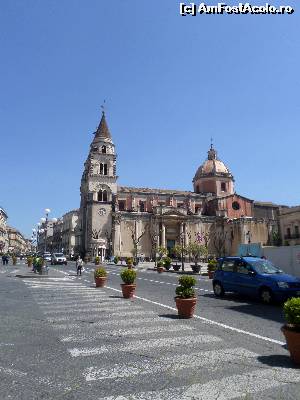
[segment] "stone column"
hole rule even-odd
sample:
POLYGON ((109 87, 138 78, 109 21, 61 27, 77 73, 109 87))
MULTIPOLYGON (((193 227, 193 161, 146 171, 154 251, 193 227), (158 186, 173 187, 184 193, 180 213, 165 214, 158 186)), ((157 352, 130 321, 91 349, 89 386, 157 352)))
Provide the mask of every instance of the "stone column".
POLYGON ((166 229, 164 224, 162 224, 162 230, 161 245, 162 247, 166 247, 166 236, 165 238, 166 229))
POLYGON ((113 251, 114 255, 116 255, 120 256, 121 254, 121 234, 120 223, 115 223, 114 232, 114 247, 113 251))

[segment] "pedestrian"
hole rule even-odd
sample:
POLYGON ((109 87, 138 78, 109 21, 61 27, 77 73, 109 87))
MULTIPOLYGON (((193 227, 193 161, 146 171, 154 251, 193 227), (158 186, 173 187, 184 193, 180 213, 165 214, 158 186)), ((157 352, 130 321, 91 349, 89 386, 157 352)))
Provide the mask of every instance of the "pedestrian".
POLYGON ((5 256, 3 253, 2 258, 2 263, 4 266, 6 261, 5 260, 5 256))
POLYGON ((83 261, 79 255, 78 258, 76 262, 77 272, 77 276, 80 275, 81 277, 82 271, 83 261))

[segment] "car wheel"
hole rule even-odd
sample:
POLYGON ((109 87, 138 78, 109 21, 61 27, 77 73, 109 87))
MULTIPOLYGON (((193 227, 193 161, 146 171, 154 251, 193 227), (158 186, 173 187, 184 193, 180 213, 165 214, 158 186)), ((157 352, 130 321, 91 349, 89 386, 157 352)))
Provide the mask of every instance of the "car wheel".
POLYGON ((262 288, 260 291, 260 297, 261 301, 265 304, 271 304, 273 300, 273 295, 271 290, 267 288, 262 288))
POLYGON ((225 292, 224 293, 224 289, 221 283, 217 282, 215 282, 213 286, 214 293, 216 297, 220 297, 224 296, 225 292))

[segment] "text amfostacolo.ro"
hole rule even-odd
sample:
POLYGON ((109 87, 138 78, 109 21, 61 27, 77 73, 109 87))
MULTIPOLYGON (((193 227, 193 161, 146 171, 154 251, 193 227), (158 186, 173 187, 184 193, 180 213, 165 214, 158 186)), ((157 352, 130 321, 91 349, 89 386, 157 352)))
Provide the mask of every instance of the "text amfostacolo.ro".
POLYGON ((239 3, 236 5, 228 5, 225 3, 218 3, 215 5, 208 5, 202 2, 197 4, 195 3, 180 3, 180 15, 184 16, 189 15, 195 16, 198 14, 256 14, 272 14, 276 15, 291 14, 295 11, 291 6, 287 5, 278 6, 270 5, 268 2, 263 5, 253 5, 249 3, 239 3))

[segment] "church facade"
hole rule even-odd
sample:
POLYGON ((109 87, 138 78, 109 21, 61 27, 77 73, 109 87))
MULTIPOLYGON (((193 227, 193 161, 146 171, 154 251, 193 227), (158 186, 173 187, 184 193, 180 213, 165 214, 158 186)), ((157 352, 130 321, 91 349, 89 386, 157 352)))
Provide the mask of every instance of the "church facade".
POLYGON ((192 181, 193 191, 185 191, 128 187, 118 185, 116 149, 103 111, 101 120, 91 145, 82 176, 80 190, 81 198, 76 236, 77 250, 81 255, 107 257, 111 256, 130 257, 135 249, 140 256, 153 258, 159 246, 168 248, 170 256, 175 245, 180 244, 185 246, 196 241, 206 245, 210 254, 218 256, 236 254, 239 243, 251 243, 272 244, 272 237, 279 231, 278 218, 279 206, 272 203, 264 203, 256 202, 236 193, 234 187, 234 178, 229 169, 218 157, 217 152, 211 144, 207 158, 197 170, 192 181))

